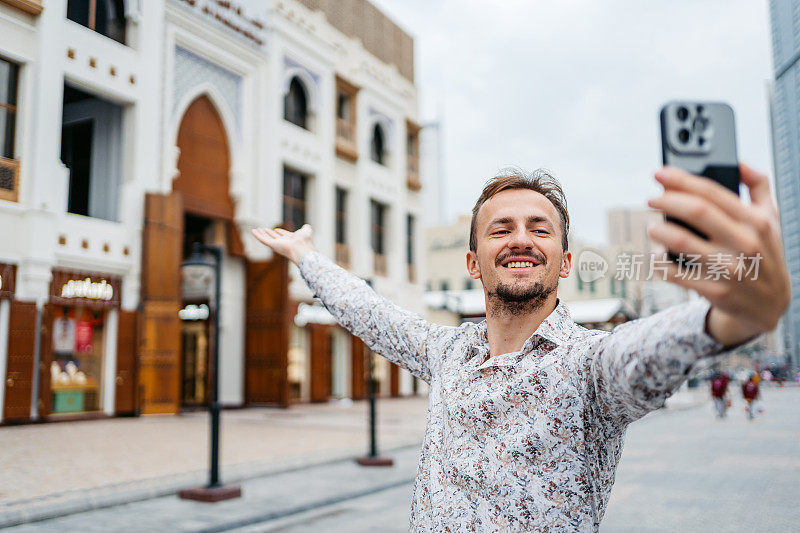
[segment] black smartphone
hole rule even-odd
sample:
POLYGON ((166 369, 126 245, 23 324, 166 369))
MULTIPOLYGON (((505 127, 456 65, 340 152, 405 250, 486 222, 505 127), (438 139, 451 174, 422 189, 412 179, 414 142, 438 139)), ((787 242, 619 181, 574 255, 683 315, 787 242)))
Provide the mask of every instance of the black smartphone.
MULTIPOLYGON (((661 140, 663 164, 680 168, 692 174, 705 177, 719 183, 738 195, 740 180, 735 135, 735 124, 733 108, 726 103, 689 101, 673 101, 664 105, 660 112, 661 140)), ((682 221, 667 217, 667 220, 687 228, 704 238, 703 234, 682 221)), ((677 257, 670 252, 668 257, 677 262, 677 257)))

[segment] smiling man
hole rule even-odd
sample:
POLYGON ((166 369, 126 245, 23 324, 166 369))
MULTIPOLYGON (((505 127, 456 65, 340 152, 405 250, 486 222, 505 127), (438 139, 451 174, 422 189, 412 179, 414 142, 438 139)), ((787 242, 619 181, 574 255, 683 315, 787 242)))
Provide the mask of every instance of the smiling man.
POLYGON ((711 181, 665 167, 655 175, 666 191, 649 205, 692 225, 709 237, 707 241, 667 221, 651 229, 650 236, 675 253, 698 254, 706 268, 716 253, 761 257, 758 277, 718 276, 714 280, 685 278, 674 264, 668 268, 668 279, 705 297, 623 325, 610 332, 587 330, 575 324, 557 295, 558 279, 570 275, 571 259, 567 241, 569 219, 564 195, 558 182, 546 172, 507 171, 489 182, 474 206, 467 265, 470 276, 483 282, 488 319, 451 328, 432 324, 382 298, 368 286, 314 250, 309 225, 293 233, 278 229, 257 229, 252 232, 262 242, 297 264, 304 279, 342 326, 363 339, 371 348, 430 384, 428 420, 413 496, 410 529, 417 531, 596 531, 605 512, 628 424, 660 407, 702 359, 723 355, 726 350, 774 328, 789 302, 789 281, 783 257, 776 210, 771 200, 767 178, 741 165, 742 182, 750 188, 751 205, 744 205, 736 195, 711 181))

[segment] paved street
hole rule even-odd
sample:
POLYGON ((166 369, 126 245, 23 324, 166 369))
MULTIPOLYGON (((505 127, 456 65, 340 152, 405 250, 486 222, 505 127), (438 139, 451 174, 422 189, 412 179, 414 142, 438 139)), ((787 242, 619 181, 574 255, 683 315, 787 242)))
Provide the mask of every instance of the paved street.
MULTIPOLYGON (((797 503, 800 483, 800 388, 778 390, 768 389, 764 391, 765 414, 751 423, 745 419, 741 400, 736 398, 727 420, 714 420, 710 403, 688 409, 657 412, 631 426, 610 504, 601 528, 602 533, 689 532, 723 531, 728 532, 796 532, 800 523, 800 507, 797 503)), ((411 487, 398 487, 378 494, 340 503, 266 525, 240 529, 236 533, 256 533, 277 532, 306 533, 321 531, 340 533, 353 532, 406 531, 406 525, 398 522, 406 516, 411 487)))
MULTIPOLYGON (((764 390, 764 414, 752 422, 746 421, 741 401, 737 397, 726 421, 714 420, 710 404, 657 412, 631 426, 611 501, 601 532, 714 531, 794 531, 800 520, 800 507, 795 502, 800 489, 800 388, 764 390)), ((397 466, 387 469, 362 469, 349 460, 328 462, 307 468, 290 470, 243 481, 244 498, 212 505, 182 501, 171 495, 9 528, 16 532, 77 531, 234 531, 238 533, 295 532, 406 532, 418 443, 392 451, 397 466)), ((417 400, 387 401, 384 412, 416 406, 417 400)))
MULTIPOLYGON (((44 515, 53 516, 76 509, 92 508, 120 502, 159 496, 204 483, 208 473, 208 416, 205 411, 174 416, 130 418, 4 427, 0 432, 0 526, 44 515)), ((367 450, 367 402, 342 402, 326 404, 299 404, 287 409, 256 408, 224 411, 222 415, 221 458, 223 480, 251 479, 258 476, 361 455, 367 450)), ((424 432, 427 397, 380 399, 378 403, 378 436, 381 449, 418 445, 424 432)))
POLYGON ((650 415, 630 427, 608 510, 601 531, 614 532, 676 531, 799 531, 800 520, 800 388, 773 389, 762 387, 764 414, 752 422, 746 419, 738 386, 733 386, 734 402, 726 420, 715 420, 710 402, 699 408, 650 415))

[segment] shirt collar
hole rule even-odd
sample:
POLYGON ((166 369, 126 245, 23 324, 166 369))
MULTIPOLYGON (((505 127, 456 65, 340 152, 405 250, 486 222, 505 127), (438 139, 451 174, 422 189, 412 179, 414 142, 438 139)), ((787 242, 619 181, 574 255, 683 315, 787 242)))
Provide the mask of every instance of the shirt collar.
MULTIPOLYGON (((514 354, 523 357, 528 354, 533 347, 539 344, 548 351, 564 343, 568 340, 575 325, 567 307, 559 298, 556 307, 545 319, 531 336, 524 342, 521 351, 514 354)), ((484 320, 477 325, 477 332, 480 342, 485 348, 488 357, 488 343, 487 322, 484 320)), ((501 364, 510 354, 503 354, 485 362, 481 367, 494 360, 501 364)))

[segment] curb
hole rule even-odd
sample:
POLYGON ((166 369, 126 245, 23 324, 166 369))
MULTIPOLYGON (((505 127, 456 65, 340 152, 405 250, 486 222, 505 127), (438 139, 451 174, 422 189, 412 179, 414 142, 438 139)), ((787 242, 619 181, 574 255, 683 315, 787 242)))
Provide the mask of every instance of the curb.
MULTIPOLYGON (((83 512, 102 509, 176 494, 179 490, 204 484, 207 480, 207 471, 203 470, 166 476, 55 494, 33 499, 6 503, 4 507, 22 506, 18 509, 3 510, 0 505, 0 529, 66 516, 83 512), (132 488, 119 488, 136 484, 148 486, 132 488), (65 496, 66 501, 56 501, 65 496)), ((229 472, 225 477, 226 482, 235 483, 280 474, 305 470, 315 467, 350 461, 357 456, 359 452, 349 452, 311 459, 298 458, 290 462, 281 464, 245 463, 227 466, 229 472)), ((397 452, 422 446, 419 441, 385 448, 386 453, 397 452)), ((284 513, 275 513, 275 518, 265 517, 263 521, 297 513, 309 509, 289 510, 284 513)), ((240 527, 248 524, 242 524, 226 528, 240 527)), ((327 505, 337 501, 322 502, 327 505)))

